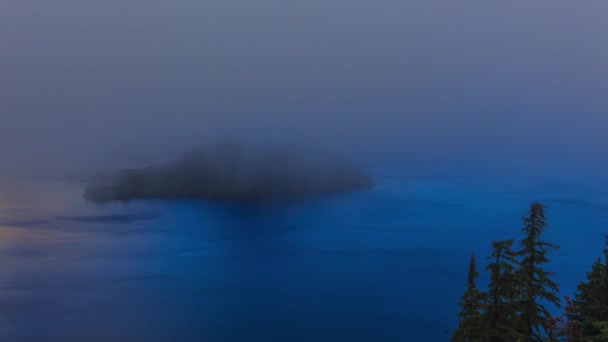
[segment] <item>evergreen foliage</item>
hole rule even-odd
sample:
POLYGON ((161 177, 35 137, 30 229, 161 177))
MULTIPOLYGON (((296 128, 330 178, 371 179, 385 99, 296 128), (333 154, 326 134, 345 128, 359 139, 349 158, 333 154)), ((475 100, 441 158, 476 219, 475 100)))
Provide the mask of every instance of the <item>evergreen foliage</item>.
POLYGON ((603 335, 605 335, 606 322, 608 322, 608 235, 606 238, 606 247, 603 252, 604 254, 604 261, 599 257, 593 264, 590 271, 586 273, 586 281, 582 281, 578 284, 575 296, 574 305, 576 309, 575 318, 581 323, 583 339, 589 341, 595 341, 603 335))
POLYGON ((532 341, 542 341, 549 327, 550 313, 542 303, 550 303, 559 307, 558 286, 555 282, 551 280, 552 273, 545 271, 541 266, 548 262, 547 253, 552 250, 559 248, 543 240, 541 236, 546 227, 545 208, 541 203, 533 203, 530 208, 528 216, 522 218, 524 225, 522 230, 525 235, 520 244, 522 249, 516 253, 520 260, 519 266, 514 277, 517 279, 521 297, 517 305, 522 325, 522 333, 532 341))
POLYGON ((475 254, 471 256, 469 267, 466 290, 463 294, 459 303, 461 310, 458 315, 460 323, 458 329, 453 334, 451 341, 456 342, 462 342, 479 341, 481 337, 480 316, 484 301, 485 294, 478 289, 476 284, 476 280, 479 274, 476 265, 475 254))
POLYGON ((545 305, 550 304, 559 307, 558 284, 551 280, 552 273, 545 271, 544 266, 548 261, 547 254, 558 247, 543 240, 542 235, 546 227, 545 207, 539 203, 532 203, 528 215, 522 218, 524 238, 519 243, 520 250, 513 251, 514 239, 492 242, 492 255, 486 259, 490 261, 486 268, 490 277, 487 292, 477 289, 476 282, 478 275, 474 255, 471 259, 466 289, 461 298, 458 329, 453 332, 451 342, 469 342, 473 341, 488 342, 534 342, 538 341, 559 342, 608 342, 608 235, 602 258, 597 259, 586 274, 586 279, 578 284, 573 301, 566 295, 564 312, 561 316, 552 317, 545 305))
POLYGON ((557 322, 553 319, 545 305, 550 303, 559 307, 558 286, 551 278, 552 273, 545 271, 543 265, 548 262, 547 253, 559 247, 542 240, 542 234, 546 227, 545 207, 539 203, 532 203, 527 216, 522 218, 524 238, 519 243, 520 250, 514 250, 514 239, 492 242, 492 255, 487 258, 489 262, 486 269, 491 275, 486 294, 476 288, 475 280, 478 276, 473 257, 469 269, 469 276, 467 287, 460 301, 459 326, 452 335, 452 341, 487 341, 491 342, 532 341, 544 341, 555 333, 557 322))
POLYGON ((490 274, 490 281, 488 285, 487 299, 481 319, 482 329, 482 340, 487 341, 515 341, 519 336, 517 329, 517 310, 516 306, 517 294, 517 281, 515 277, 515 273, 518 263, 514 256, 512 249, 514 239, 502 241, 496 241, 492 243, 493 250, 492 255, 488 258, 491 262, 486 268, 490 274))

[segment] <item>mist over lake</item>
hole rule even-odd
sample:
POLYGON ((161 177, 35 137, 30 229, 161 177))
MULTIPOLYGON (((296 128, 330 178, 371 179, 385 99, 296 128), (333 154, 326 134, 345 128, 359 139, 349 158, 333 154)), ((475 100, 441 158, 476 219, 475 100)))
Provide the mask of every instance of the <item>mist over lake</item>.
POLYGON ((119 341, 289 342, 293 341, 550 342, 608 338, 608 200, 608 19, 608 0, 487 1, 401 0, 0 0, 0 341, 119 341))
POLYGON ((571 294, 592 261, 598 257, 608 222, 608 189, 604 186, 579 182, 532 183, 503 179, 441 178, 376 178, 376 188, 312 199, 258 205, 184 200, 167 201, 153 200, 97 205, 81 199, 83 184, 39 182, 22 186, 15 196, 3 196, 0 208, 0 339, 10 341, 64 340, 211 341, 328 341, 343 340, 366 341, 442 341, 457 324, 457 301, 464 288, 468 258, 474 249, 482 268, 492 240, 519 236, 522 216, 531 201, 538 200, 548 205, 549 226, 545 239, 563 247, 552 254, 547 269, 554 272, 562 295, 571 294))

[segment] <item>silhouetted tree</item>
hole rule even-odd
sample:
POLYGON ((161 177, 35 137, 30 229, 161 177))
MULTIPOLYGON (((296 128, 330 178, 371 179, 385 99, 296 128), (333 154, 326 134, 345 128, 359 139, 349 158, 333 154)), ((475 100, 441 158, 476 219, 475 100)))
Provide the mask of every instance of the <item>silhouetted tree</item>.
POLYGON ((461 310, 458 315, 459 319, 459 326, 454 332, 451 338, 451 341, 456 342, 464 342, 481 341, 481 334, 480 317, 483 306, 485 294, 476 287, 476 280, 479 274, 476 267, 476 263, 474 253, 471 257, 469 267, 466 290, 463 294, 459 303, 461 310))
POLYGON ((502 241, 496 241, 492 243, 493 251, 491 257, 487 258, 492 261, 486 268, 490 273, 490 281, 488 285, 487 299, 480 320, 482 329, 480 341, 516 341, 521 337, 517 330, 518 322, 516 302, 517 298, 517 280, 514 275, 518 265, 512 250, 513 239, 502 241))
POLYGON ((601 296, 601 286, 602 270, 603 266, 600 257, 593 264, 590 271, 586 273, 586 281, 581 281, 577 286, 577 291, 575 294, 576 317, 582 324, 583 335, 587 337, 599 333, 599 330, 593 324, 601 315, 601 309, 597 302, 597 298, 601 296))
POLYGON ((608 235, 604 252, 604 263, 600 257, 593 264, 590 271, 586 273, 586 281, 579 282, 575 296, 574 305, 576 309, 575 317, 581 323, 584 340, 593 341, 600 338, 608 320, 608 235))
POLYGON ((549 320, 552 316, 542 303, 551 303, 559 308, 558 285, 550 279, 553 273, 543 270, 542 265, 548 262, 547 253, 551 250, 558 249, 558 247, 543 240, 541 236, 546 227, 545 208, 541 203, 532 203, 527 216, 522 218, 524 225, 523 229, 524 237, 520 242, 521 250, 514 254, 519 258, 519 267, 515 273, 520 298, 517 307, 521 322, 521 333, 525 336, 522 341, 543 341, 544 336, 550 327, 549 320))

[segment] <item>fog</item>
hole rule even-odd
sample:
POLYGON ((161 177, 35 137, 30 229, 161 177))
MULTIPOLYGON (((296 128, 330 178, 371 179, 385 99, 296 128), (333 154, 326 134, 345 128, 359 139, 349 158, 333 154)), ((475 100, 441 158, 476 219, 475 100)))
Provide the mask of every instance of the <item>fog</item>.
POLYGON ((224 139, 235 139, 251 144, 297 145, 354 159, 368 167, 407 174, 584 174, 592 171, 602 175, 608 161, 602 147, 607 146, 608 28, 606 1, 538 0, 534 1, 340 0, 249 1, 241 0, 147 0, 1 0, 0 5, 0 173, 45 174, 149 164, 172 158, 192 147, 224 139))

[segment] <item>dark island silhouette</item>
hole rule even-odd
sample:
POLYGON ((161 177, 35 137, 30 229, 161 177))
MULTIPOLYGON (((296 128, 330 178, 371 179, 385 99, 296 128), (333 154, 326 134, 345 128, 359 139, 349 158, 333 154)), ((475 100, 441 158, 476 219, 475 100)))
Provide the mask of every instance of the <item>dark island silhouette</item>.
POLYGON ((96 181, 85 189, 84 198, 95 202, 124 201, 139 199, 200 199, 224 201, 244 201, 297 199, 374 187, 372 179, 350 164, 333 160, 328 161, 304 156, 300 154, 282 150, 274 150, 270 152, 256 153, 246 152, 243 148, 231 146, 208 150, 192 152, 173 162, 144 168, 119 171, 108 177, 96 181))

